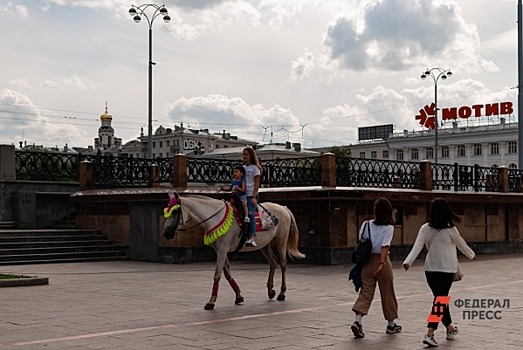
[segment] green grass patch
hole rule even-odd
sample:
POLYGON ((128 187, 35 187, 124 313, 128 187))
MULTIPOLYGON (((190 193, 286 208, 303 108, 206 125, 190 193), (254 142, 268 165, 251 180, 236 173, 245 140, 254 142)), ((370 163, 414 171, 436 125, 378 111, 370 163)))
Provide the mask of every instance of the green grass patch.
POLYGON ((27 278, 31 278, 31 276, 20 275, 12 274, 8 274, 0 273, 0 280, 13 279, 27 278))

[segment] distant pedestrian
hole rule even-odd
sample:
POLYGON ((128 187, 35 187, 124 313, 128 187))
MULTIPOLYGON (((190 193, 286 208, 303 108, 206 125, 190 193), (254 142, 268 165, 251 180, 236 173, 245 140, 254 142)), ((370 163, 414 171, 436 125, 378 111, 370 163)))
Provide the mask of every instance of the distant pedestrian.
POLYGON ((385 198, 379 198, 374 203, 374 219, 364 222, 360 229, 359 238, 364 234, 367 239, 368 232, 366 232, 367 222, 371 234, 372 250, 370 260, 363 265, 361 276, 362 286, 357 299, 352 309, 355 313, 355 319, 351 329, 356 338, 364 338, 362 320, 363 316, 367 315, 375 294, 376 284, 378 284, 380 292, 382 310, 384 317, 387 321, 386 332, 388 334, 400 333, 403 328, 394 321, 398 318, 398 303, 395 295, 392 265, 389 256, 389 250, 393 235, 393 209, 390 201, 385 198))
MULTIPOLYGON (((434 303, 437 296, 448 296, 453 282, 454 275, 458 270, 458 263, 456 247, 469 259, 474 260, 475 254, 462 237, 454 224, 461 221, 460 217, 453 212, 448 202, 442 198, 436 198, 431 201, 429 216, 429 221, 421 226, 414 244, 411 251, 403 263, 403 267, 407 271, 415 260, 425 245, 428 251, 425 260, 424 266, 426 279, 434 297, 434 303)), ((444 311, 441 321, 446 328, 446 340, 454 340, 458 332, 457 327, 453 326, 451 317, 448 305, 444 311)), ((436 347, 439 345, 434 338, 434 333, 438 326, 438 322, 430 322, 427 326, 427 331, 422 342, 430 347, 436 347)))

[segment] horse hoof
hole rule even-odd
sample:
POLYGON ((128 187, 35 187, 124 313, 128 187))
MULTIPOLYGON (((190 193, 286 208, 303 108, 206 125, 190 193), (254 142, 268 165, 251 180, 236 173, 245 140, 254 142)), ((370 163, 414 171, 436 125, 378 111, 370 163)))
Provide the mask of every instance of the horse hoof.
POLYGON ((269 299, 273 300, 272 299, 274 298, 275 294, 276 294, 274 290, 273 290, 269 292, 268 295, 269 299))
POLYGON ((204 307, 205 310, 213 310, 215 305, 210 303, 207 303, 204 307))
POLYGON ((278 295, 277 300, 280 301, 284 301, 285 299, 285 295, 278 295))
POLYGON ((237 299, 236 297, 235 303, 236 305, 240 304, 244 302, 244 298, 242 297, 238 297, 237 299))

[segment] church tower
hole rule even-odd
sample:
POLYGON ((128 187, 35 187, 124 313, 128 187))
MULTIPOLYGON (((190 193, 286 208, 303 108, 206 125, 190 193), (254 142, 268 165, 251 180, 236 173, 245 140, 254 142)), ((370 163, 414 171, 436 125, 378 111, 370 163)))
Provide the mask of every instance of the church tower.
POLYGON ((105 113, 100 116, 101 125, 98 130, 98 137, 94 141, 96 150, 107 151, 118 151, 121 147, 121 139, 114 136, 114 130, 111 125, 112 121, 112 115, 108 113, 107 103, 106 101, 105 113))

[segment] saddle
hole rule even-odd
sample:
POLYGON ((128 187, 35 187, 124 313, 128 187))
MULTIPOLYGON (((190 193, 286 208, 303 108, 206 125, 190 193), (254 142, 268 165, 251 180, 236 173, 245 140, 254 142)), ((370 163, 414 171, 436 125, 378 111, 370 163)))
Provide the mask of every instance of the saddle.
MULTIPOLYGON (((233 194, 229 200, 234 213, 236 222, 241 229, 240 234, 240 242, 238 246, 237 250, 240 250, 243 246, 245 242, 250 236, 249 228, 249 224, 244 223, 245 214, 239 197, 233 194)), ((254 214, 255 218, 256 228, 256 232, 265 231, 269 229, 263 227, 259 212, 257 209, 254 214)), ((266 213, 265 215, 269 215, 273 223, 273 227, 277 225, 278 219, 271 213, 266 209, 262 207, 266 213)))

